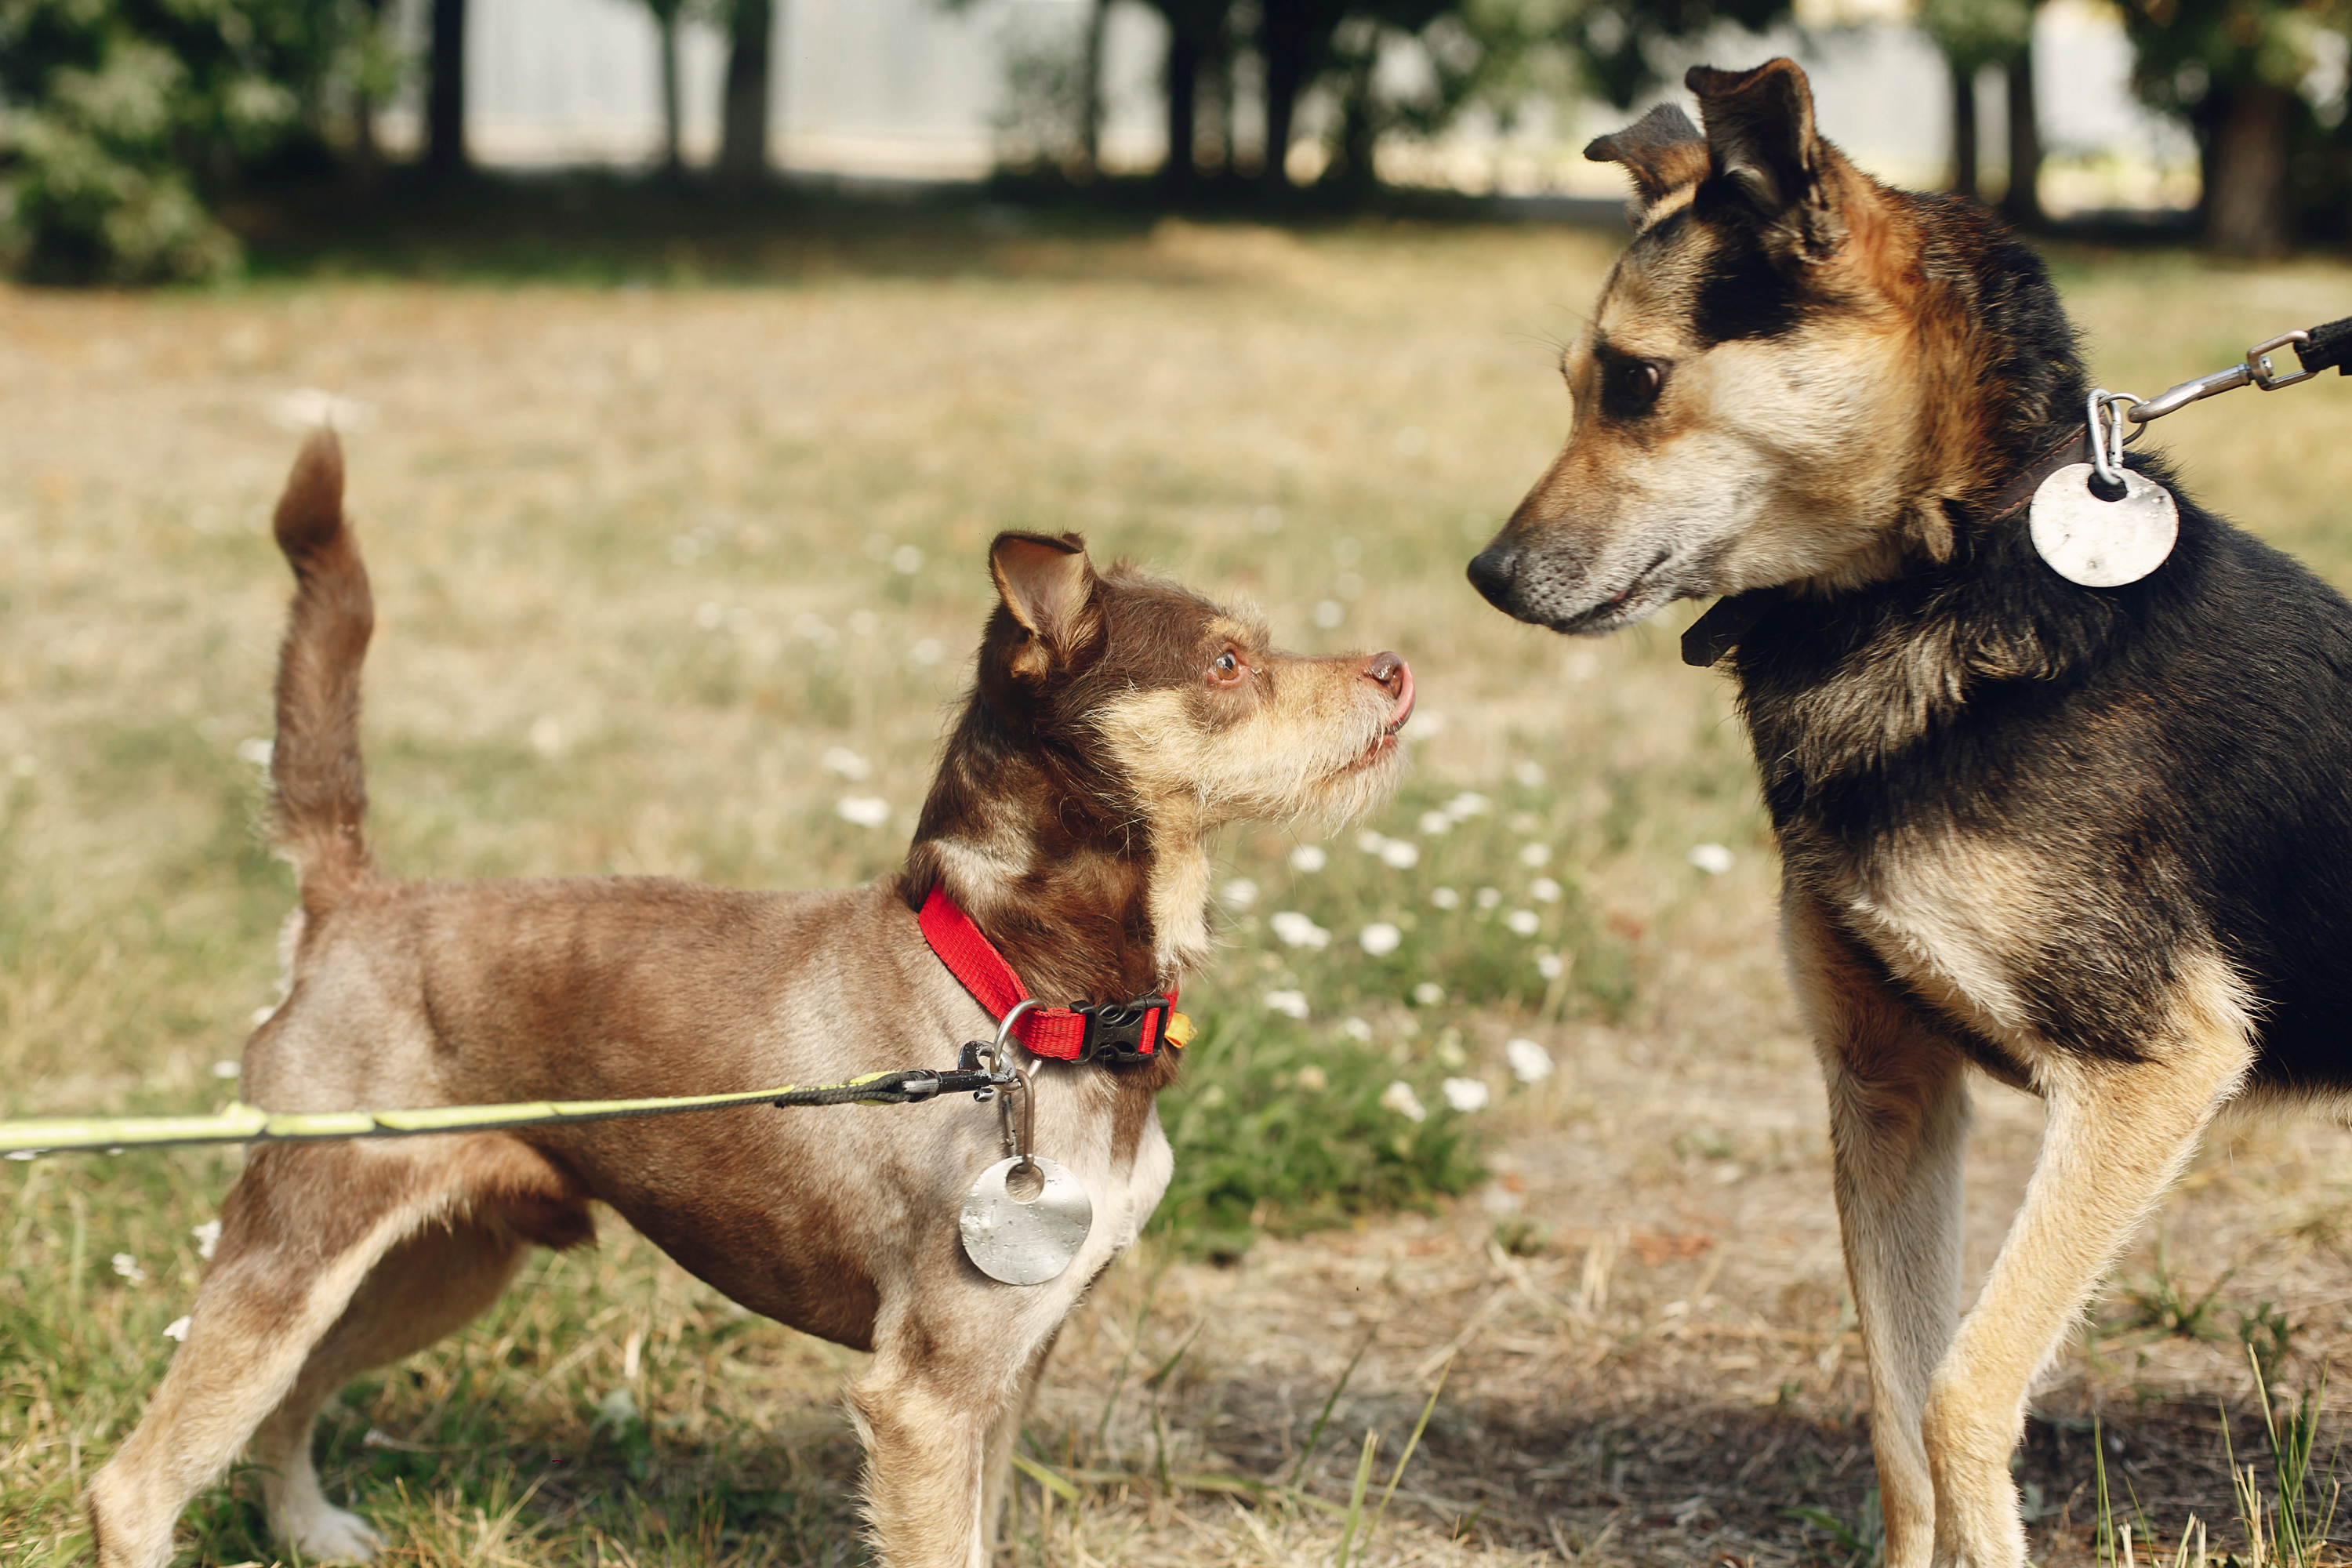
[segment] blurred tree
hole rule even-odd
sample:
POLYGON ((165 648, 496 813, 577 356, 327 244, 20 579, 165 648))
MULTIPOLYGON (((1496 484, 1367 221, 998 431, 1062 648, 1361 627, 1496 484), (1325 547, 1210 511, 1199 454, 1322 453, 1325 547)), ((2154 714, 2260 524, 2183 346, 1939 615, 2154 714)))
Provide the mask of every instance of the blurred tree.
POLYGON ((471 166, 467 137, 466 37, 467 22, 467 0, 430 0, 425 165, 427 171, 445 177, 464 174, 471 166))
POLYGON ((738 184, 755 183, 770 174, 769 132, 771 114, 774 0, 730 0, 726 16, 729 43, 724 86, 721 143, 717 165, 722 181, 738 184))
POLYGON ((656 25, 658 44, 657 59, 663 124, 661 164, 663 175, 674 179, 683 175, 681 90, 677 44, 679 28, 688 0, 644 0, 656 25))
POLYGON ((1976 81, 1987 68, 1999 68, 2004 76, 2009 183, 2000 207, 2012 223, 2031 228, 2042 220, 2037 192, 2042 153, 2035 100, 2032 40, 2036 0, 1920 0, 1919 22, 1945 56, 1951 83, 1952 189, 1975 200, 1979 195, 1976 81))
POLYGON ((2202 225, 2208 241, 2223 252, 2243 256, 2274 255, 2287 246, 2294 228, 2294 181, 2298 154, 2311 158, 2328 140, 2320 109, 2344 118, 2346 34, 2352 22, 2352 0, 2128 0, 2121 8, 2136 53, 2134 84, 2146 102, 2180 117, 2193 132, 2200 150, 2202 225), (2336 80, 2325 81, 2331 63, 2336 80))
POLYGON ((1163 72, 1168 153, 1162 169, 1162 182, 1173 194, 1188 194, 1198 184, 1199 109, 1204 72, 1213 72, 1229 47, 1227 32, 1233 0, 1146 0, 1168 25, 1169 37, 1163 72))
POLYGON ((1655 55, 1662 46, 1695 40, 1727 21, 1753 32, 1762 32, 1790 16, 1792 0, 1591 0, 1572 8, 1560 27, 1560 35, 1580 64, 1589 88, 1620 110, 1630 109, 1637 99, 1663 83, 1655 55))
POLYGON ((0 243, 26 275, 51 280, 137 282, 205 276, 235 265, 236 244, 208 215, 205 199, 291 143, 322 142, 333 78, 361 15, 354 7, 313 0, 0 0, 0 99, 10 110, 0 121, 0 243))

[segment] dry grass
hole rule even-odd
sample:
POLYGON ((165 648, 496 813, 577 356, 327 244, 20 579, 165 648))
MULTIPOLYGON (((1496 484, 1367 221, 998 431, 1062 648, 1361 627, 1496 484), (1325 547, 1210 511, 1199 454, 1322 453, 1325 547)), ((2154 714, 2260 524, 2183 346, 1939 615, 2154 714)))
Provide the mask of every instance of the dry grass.
MULTIPOLYGON (((1674 662, 1672 626, 1571 646, 1487 613, 1460 582, 1461 563, 1550 454, 1565 408, 1549 362, 1595 289, 1612 244, 1581 233, 1355 228, 1315 237, 1169 226, 1145 240, 941 237, 966 268, 933 279, 814 271, 768 288, 646 292, 306 285, 160 300, 0 293, 0 1113, 198 1107, 271 985, 286 875, 255 846, 257 775, 237 745, 268 732, 267 689, 285 583, 261 522, 294 443, 268 416, 292 388, 332 387, 371 410, 348 444, 381 609, 368 721, 378 838, 387 864, 422 875, 656 870, 772 886, 853 880, 895 859, 986 597, 979 549, 999 526, 1072 527, 1222 593, 1255 596, 1296 644, 1400 647, 1425 691, 1415 795, 1382 830, 1412 836, 1416 808, 1465 787, 1491 794, 1547 843, 1595 952, 1616 954, 1631 1000, 1583 989, 1416 1010, 1378 978, 1292 966, 1261 917, 1315 895, 1274 835, 1237 835, 1229 858, 1266 889, 1201 1008, 1241 1014, 1286 976, 1333 992, 1411 1070, 1454 1058, 1503 1087, 1502 1040, 1540 1037, 1562 1070, 1483 1111, 1494 1184, 1451 1207, 1265 1242, 1227 1268, 1160 1250, 1121 1267, 1076 1321, 1029 1437, 1034 1462, 1085 1480, 1076 1505, 1024 1483, 1020 1563, 1325 1563, 1367 1428, 1384 1433, 1381 1478, 1450 1357, 1432 1426, 1364 1563, 1845 1561, 1790 1507, 1859 1520, 1869 1472, 1865 1401, 1836 1251, 1819 1093, 1771 950, 1772 864, 1722 685, 1674 662), (880 795, 894 820, 870 832, 834 814, 844 793, 880 795), (1304 1478, 1298 1454, 1320 1408, 1369 1338, 1304 1478), (834 745, 873 762, 854 787, 821 768, 834 745), (1687 864, 1701 840, 1735 850, 1721 878, 1687 864)), ((590 1256, 542 1260, 482 1323, 345 1396, 323 1465, 416 1564, 852 1562, 854 1447, 833 1391, 857 1358, 743 1315, 624 1232, 590 1256)), ((2118 1295, 2041 1394, 2021 1473, 2052 1553, 2086 1551, 2092 1417, 2112 1439, 2109 1471, 2168 1536, 2188 1510, 2229 1519, 2216 1401, 2253 1452, 2242 1321, 2299 1386, 2352 1339, 2345 1135, 2297 1123, 2215 1140, 2118 1295)), ((0 1557, 47 1565, 81 1550, 71 1496, 132 1421, 196 1278, 196 1241, 234 1163, 184 1153, 0 1166, 0 1557)), ((2103 381, 2146 394, 2343 307, 2344 268, 2222 272, 2175 257, 2060 258, 2103 381)), ((2343 389, 2327 382, 2269 398, 2239 393, 2165 427, 2203 495, 2348 582, 2343 389)), ((1988 1088, 1971 1159, 1971 1260, 1988 1262, 2039 1131, 2032 1103, 1988 1088)), ((200 1500, 184 1538, 202 1562, 268 1558, 242 1484, 200 1500)), ((1486 870, 1517 899, 1531 873, 1507 861, 1486 870)), ((1413 896, 1456 854, 1433 840, 1413 896)))

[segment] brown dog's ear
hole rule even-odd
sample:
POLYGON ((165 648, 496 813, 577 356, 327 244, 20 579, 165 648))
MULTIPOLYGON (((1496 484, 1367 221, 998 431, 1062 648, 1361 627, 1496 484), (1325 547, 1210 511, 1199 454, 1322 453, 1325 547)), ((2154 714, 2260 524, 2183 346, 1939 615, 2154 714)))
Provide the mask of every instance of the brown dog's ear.
POLYGON ((1593 140, 1583 152, 1587 161, 1614 162, 1624 165, 1636 186, 1630 215, 1637 230, 1648 226, 1650 216, 1667 194, 1702 180, 1709 170, 1708 145, 1701 133, 1678 107, 1663 103, 1623 130, 1593 140))
POLYGON ((1034 638, 1030 648, 1015 658, 1014 668, 1020 673, 1042 672, 1043 663, 1031 671, 1029 654, 1041 647, 1067 651, 1081 639, 1086 614, 1092 602, 1097 577, 1079 534, 1051 535, 1010 531, 1000 534, 991 548, 992 574, 1007 611, 1034 638))
POLYGON ((1741 193, 1770 227, 1783 231, 1810 259, 1825 258, 1843 238, 1844 226, 1835 208, 1834 184, 1822 178, 1827 145, 1817 138, 1809 84, 1800 66, 1781 57, 1742 74, 1694 66, 1685 76, 1685 86, 1698 97, 1712 170, 1741 193))

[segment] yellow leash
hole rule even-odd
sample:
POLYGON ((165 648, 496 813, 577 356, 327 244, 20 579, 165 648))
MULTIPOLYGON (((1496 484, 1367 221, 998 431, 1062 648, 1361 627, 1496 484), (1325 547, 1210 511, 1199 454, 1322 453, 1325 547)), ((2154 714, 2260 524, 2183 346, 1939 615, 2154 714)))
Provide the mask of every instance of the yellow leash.
POLYGON ((21 1159, 42 1153, 238 1142, 291 1142, 433 1134, 672 1114, 766 1103, 779 1107, 836 1104, 901 1104, 929 1100, 940 1094, 987 1089, 995 1081, 987 1070, 882 1070, 833 1085, 778 1088, 707 1095, 607 1100, 551 1101, 375 1110, 278 1113, 236 1102, 213 1116, 47 1119, 0 1121, 0 1155, 21 1159))

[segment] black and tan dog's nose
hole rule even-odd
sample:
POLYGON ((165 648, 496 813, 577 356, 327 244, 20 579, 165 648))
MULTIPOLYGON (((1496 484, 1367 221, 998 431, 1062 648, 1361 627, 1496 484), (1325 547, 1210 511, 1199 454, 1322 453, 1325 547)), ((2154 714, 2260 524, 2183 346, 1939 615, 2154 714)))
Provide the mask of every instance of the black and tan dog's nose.
POLYGON ((1386 731, 1392 734, 1402 727, 1412 712, 1414 700, 1414 685, 1409 665, 1396 652, 1384 650, 1369 658, 1364 671, 1366 678, 1382 688, 1392 699, 1394 706, 1386 731))
POLYGON ((1509 546, 1496 542, 1473 558, 1467 568, 1467 577, 1484 598, 1496 608, 1511 613, 1511 605, 1507 603, 1516 573, 1517 551, 1509 546))

